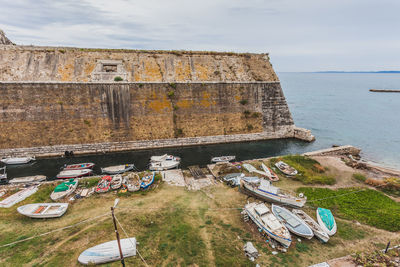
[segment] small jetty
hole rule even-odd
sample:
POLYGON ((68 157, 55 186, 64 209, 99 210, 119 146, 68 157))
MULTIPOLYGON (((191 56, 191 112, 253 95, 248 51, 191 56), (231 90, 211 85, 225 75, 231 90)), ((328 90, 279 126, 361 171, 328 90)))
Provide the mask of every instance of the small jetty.
POLYGON ((376 92, 391 93, 400 93, 400 89, 371 89, 368 91, 372 92, 376 92))

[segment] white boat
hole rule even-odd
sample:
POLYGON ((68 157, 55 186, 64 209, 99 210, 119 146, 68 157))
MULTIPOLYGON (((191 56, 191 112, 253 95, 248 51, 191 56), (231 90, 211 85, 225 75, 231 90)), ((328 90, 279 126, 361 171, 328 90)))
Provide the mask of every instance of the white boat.
POLYGON ((120 165, 107 167, 105 168, 101 168, 102 173, 107 174, 113 175, 116 174, 121 174, 129 171, 136 170, 136 168, 134 164, 127 164, 123 165, 120 165))
POLYGON ((279 177, 268 167, 263 163, 261 163, 261 166, 263 170, 266 174, 268 178, 272 181, 278 181, 279 179, 279 177))
POLYGON ((217 157, 213 157, 211 160, 211 162, 217 163, 218 162, 229 162, 233 160, 235 160, 236 156, 221 156, 217 157))
POLYGON ((46 180, 47 178, 46 176, 42 175, 38 175, 34 176, 28 176, 24 177, 14 178, 11 180, 9 180, 9 183, 12 184, 23 184, 38 183, 46 180))
POLYGON ((28 197, 34 194, 38 190, 38 186, 31 186, 29 187, 19 191, 3 200, 0 203, 0 207, 7 208, 11 207, 13 205, 22 201, 28 197))
POLYGON ((139 175, 136 173, 132 173, 124 177, 123 183, 126 187, 129 192, 134 192, 139 190, 140 189, 141 181, 139 175))
POLYGON ((56 178, 61 179, 65 179, 76 178, 86 176, 92 174, 92 170, 90 169, 78 169, 76 170, 66 170, 62 171, 58 174, 57 174, 56 178))
POLYGON ((0 168, 0 183, 6 183, 8 182, 7 178, 6 167, 2 167, 4 168, 0 168))
POLYGON ((330 236, 334 235, 335 234, 337 230, 337 226, 333 215, 329 209, 319 208, 317 208, 316 212, 317 216, 317 220, 322 229, 330 236))
POLYGON ((329 238, 329 236, 316 221, 303 211, 298 209, 292 209, 292 213, 293 213, 307 223, 314 233, 315 237, 316 237, 320 240, 325 243, 328 242, 329 238))
POLYGON ((291 238, 290 234, 288 230, 277 218, 264 203, 256 203, 255 202, 246 204, 244 209, 246 213, 253 222, 260 228, 262 232, 264 232, 269 236, 280 243, 285 247, 289 247, 291 243, 291 238))
POLYGON ((154 171, 159 171, 166 170, 178 167, 178 166, 180 163, 179 161, 167 160, 165 161, 155 162, 151 162, 149 166, 149 170, 154 171))
POLYGON ((276 162, 275 165, 281 172, 288 176, 293 176, 297 175, 298 171, 297 170, 286 163, 282 161, 278 161, 280 162, 276 162))
POLYGON ((119 174, 112 176, 111 185, 111 189, 115 190, 120 188, 122 184, 122 176, 119 174))
POLYGON ((259 198, 265 201, 288 205, 301 208, 305 205, 307 198, 300 194, 298 197, 293 195, 290 193, 272 185, 271 182, 261 178, 259 183, 249 183, 243 180, 241 181, 240 188, 246 193, 250 194, 259 198))
POLYGON ((68 207, 68 203, 36 203, 32 204, 28 204, 23 206, 18 207, 17 210, 20 214, 33 218, 53 218, 60 217, 66 212, 68 207))
POLYGON ((245 163, 245 164, 242 165, 248 172, 253 173, 257 173, 261 175, 269 178, 267 173, 263 171, 257 170, 253 165, 245 163))
POLYGON ((58 185, 51 194, 50 197, 53 201, 55 201, 65 197, 73 193, 76 189, 78 185, 78 181, 77 179, 73 179, 71 178, 68 182, 64 182, 58 185))
POLYGON ((36 157, 10 157, 8 158, 4 158, 0 160, 2 162, 5 164, 11 165, 24 164, 28 163, 36 159, 34 158, 36 157))
MULTIPOLYGON (((78 262, 85 265, 94 264, 101 264, 120 260, 120 254, 118 245, 116 240, 103 243, 90 248, 82 252, 78 258, 78 262)), ((120 241, 122 253, 124 258, 130 257, 136 255, 136 238, 127 238, 125 239, 121 239, 120 241)))
POLYGON ((272 205, 271 209, 274 215, 286 226, 289 231, 299 236, 309 239, 311 239, 314 235, 312 230, 304 221, 288 210, 286 208, 272 204, 272 205))
POLYGON ((171 161, 176 161, 180 162, 180 157, 177 157, 172 155, 164 154, 165 155, 157 156, 153 156, 150 158, 150 162, 154 162, 171 161))

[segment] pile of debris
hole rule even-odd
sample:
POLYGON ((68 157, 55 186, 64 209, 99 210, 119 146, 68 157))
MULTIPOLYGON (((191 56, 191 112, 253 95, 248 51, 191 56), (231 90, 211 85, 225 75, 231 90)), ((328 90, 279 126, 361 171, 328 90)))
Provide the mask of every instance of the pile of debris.
POLYGON ((245 255, 252 261, 254 261, 259 256, 258 251, 251 242, 247 242, 244 246, 245 255))

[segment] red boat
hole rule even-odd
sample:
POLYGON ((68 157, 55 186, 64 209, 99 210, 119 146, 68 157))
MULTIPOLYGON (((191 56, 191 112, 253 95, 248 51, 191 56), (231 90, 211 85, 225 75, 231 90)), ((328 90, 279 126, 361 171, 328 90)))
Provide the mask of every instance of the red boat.
POLYGON ((104 193, 110 191, 111 187, 112 176, 104 176, 99 182, 95 190, 96 193, 104 193))
POLYGON ((77 163, 79 164, 66 165, 64 166, 64 170, 76 170, 87 169, 91 169, 96 165, 93 163, 77 163))

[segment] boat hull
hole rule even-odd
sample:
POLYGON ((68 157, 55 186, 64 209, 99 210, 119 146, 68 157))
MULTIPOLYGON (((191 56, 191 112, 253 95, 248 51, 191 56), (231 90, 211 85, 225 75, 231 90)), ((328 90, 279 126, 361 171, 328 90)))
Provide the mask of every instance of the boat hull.
POLYGON ((180 162, 174 161, 176 162, 169 161, 168 164, 161 164, 164 162, 154 162, 150 164, 149 170, 154 171, 161 171, 176 168, 179 166, 180 162))
POLYGON ((15 165, 26 164, 34 160, 35 160, 35 158, 29 157, 25 157, 21 158, 7 158, 0 160, 2 162, 5 164, 10 165, 15 165))
POLYGON ((76 180, 74 180, 75 184, 68 190, 61 192, 57 192, 53 191, 50 196, 50 198, 54 201, 56 201, 69 195, 73 193, 76 189, 78 185, 78 181, 76 180))
POLYGON ((66 179, 77 178, 87 176, 92 174, 92 170, 90 169, 83 169, 81 170, 69 170, 60 172, 56 177, 58 179, 66 179))
POLYGON ((318 223, 321 227, 329 236, 333 236, 336 232, 337 230, 337 226, 333 216, 331 212, 329 210, 329 212, 332 217, 331 219, 333 220, 333 226, 330 230, 324 221, 324 220, 322 217, 322 211, 326 209, 317 208, 316 215, 317 213, 317 219, 318 223))
POLYGON ((314 219, 311 218, 308 214, 301 210, 295 209, 293 209, 292 212, 293 213, 300 218, 305 222, 306 222, 313 232, 315 237, 324 243, 328 242, 329 240, 329 236, 314 219))
POLYGON ((271 208, 272 211, 275 216, 286 226, 288 230, 294 234, 305 238, 310 239, 314 236, 312 229, 303 220, 292 213, 288 210, 284 208, 273 204, 271 208), (283 217, 283 213, 285 213, 290 216, 290 220, 295 221, 292 223, 297 223, 297 227, 293 227, 293 225, 288 222, 288 220, 283 217), (280 209, 281 213, 278 213, 280 209))
POLYGON ((0 207, 7 208, 8 208, 19 202, 23 201, 23 200, 37 192, 38 188, 37 186, 33 186, 26 188, 12 195, 5 199, 0 202, 0 207))
POLYGON ((9 180, 9 183, 12 184, 25 184, 41 182, 46 180, 47 178, 46 176, 42 175, 37 175, 35 176, 31 176, 16 178, 9 180))
MULTIPOLYGON (((112 170, 110 167, 106 168, 101 168, 102 173, 105 174, 113 175, 120 174, 130 171, 134 170, 135 168, 136 167, 132 164, 128 164, 130 165, 126 165, 121 166, 121 169, 117 170, 112 170), (124 166, 124 168, 122 167, 124 166)), ((114 166, 117 167, 119 166, 114 166)))
MULTIPOLYGON (((149 181, 142 181, 140 185, 140 188, 144 190, 151 186, 153 183, 155 178, 155 174, 154 171, 151 178, 149 178, 149 181)), ((142 179, 143 180, 145 177, 142 178, 142 179)), ((149 177, 148 175, 147 177, 149 177)))
POLYGON ((20 214, 33 218, 56 218, 60 217, 66 213, 68 207, 68 203, 36 203, 34 204, 29 204, 22 206, 18 207, 17 210, 20 214), (40 209, 43 208, 42 212, 40 209))

